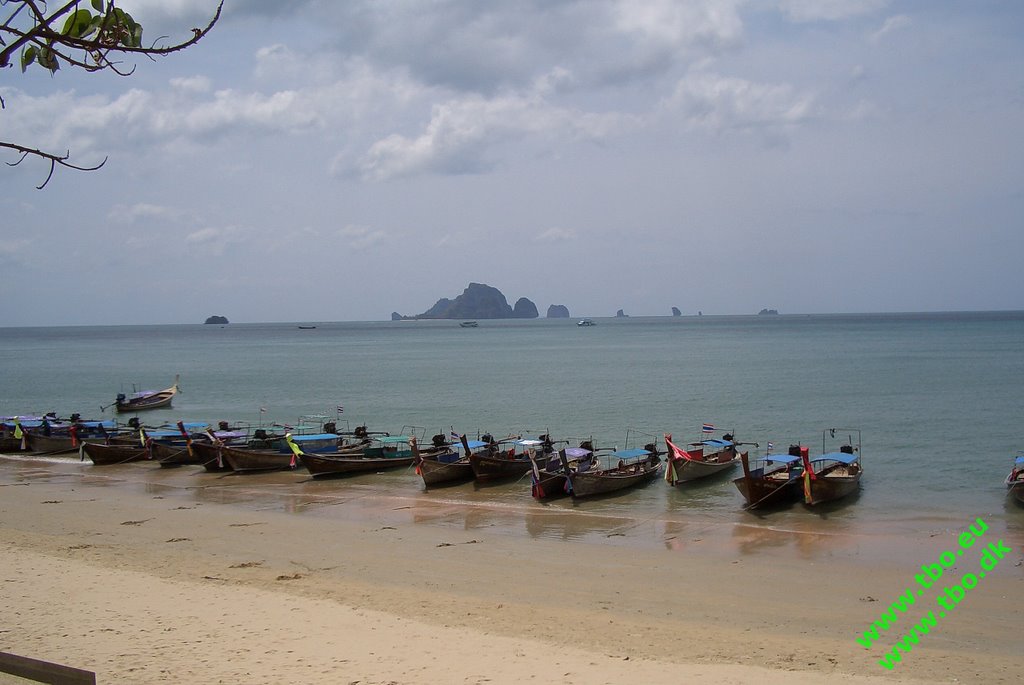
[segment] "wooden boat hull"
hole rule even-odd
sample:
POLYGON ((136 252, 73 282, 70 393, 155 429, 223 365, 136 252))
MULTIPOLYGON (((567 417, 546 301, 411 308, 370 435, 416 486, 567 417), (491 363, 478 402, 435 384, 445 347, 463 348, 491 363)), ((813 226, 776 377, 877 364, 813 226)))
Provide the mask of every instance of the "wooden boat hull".
POLYGON ((194 442, 192 446, 194 455, 198 458, 198 463, 203 466, 206 471, 211 472, 225 472, 233 470, 223 457, 220 446, 204 442, 194 442))
POLYGON ((176 375, 174 383, 171 387, 165 389, 142 397, 126 397, 119 395, 115 403, 117 413, 131 413, 141 411, 170 407, 173 399, 178 392, 178 378, 176 375))
POLYGON ((795 502, 803 497, 801 474, 796 474, 787 478, 773 479, 765 479, 755 472, 749 478, 745 477, 734 479, 733 482, 746 501, 746 508, 765 508, 795 502))
POLYGON ((426 486, 468 481, 474 478, 473 468, 468 459, 464 457, 451 461, 444 461, 444 455, 431 457, 424 457, 417 464, 417 470, 426 486))
POLYGON ((239 472, 273 471, 295 469, 298 465, 298 459, 292 454, 285 454, 272 450, 260 450, 236 448, 222 445, 219 450, 224 463, 228 465, 232 471, 239 472))
POLYGON ((147 460, 151 459, 149 450, 144 447, 100 444, 85 442, 81 448, 85 455, 97 466, 114 465, 147 460))
POLYGON ((823 503, 838 500, 853 494, 859 490, 861 473, 853 475, 831 475, 820 476, 811 480, 809 496, 805 492, 805 503, 812 506, 823 503))
POLYGON ((538 500, 548 500, 568 496, 569 494, 566 488, 566 475, 563 473, 554 473, 546 471, 540 471, 540 478, 533 482, 531 490, 531 495, 538 500))
POLYGON ((1010 488, 1010 495, 1016 499, 1019 503, 1024 504, 1024 482, 1015 485, 1010 488))
POLYGON ((675 485, 690 482, 715 475, 731 469, 740 463, 738 455, 733 458, 725 461, 702 461, 679 459, 673 461, 676 478, 675 485))
POLYGON ((11 436, 0 437, 0 453, 14 453, 26 451, 22 449, 22 439, 11 436))
POLYGON ((29 450, 39 454, 52 454, 52 455, 77 453, 81 445, 85 443, 104 444, 107 440, 102 437, 90 437, 73 439, 67 435, 47 435, 32 433, 27 433, 27 443, 29 450))
POLYGON ((205 461, 194 448, 197 443, 193 443, 193 448, 190 455, 189 447, 183 443, 175 443, 153 442, 151 446, 151 453, 154 460, 158 461, 161 467, 169 468, 187 465, 200 465, 205 461))
POLYGON ((648 466, 649 462, 645 462, 640 470, 634 473, 630 473, 616 469, 602 470, 598 471, 566 474, 570 483, 572 497, 577 498, 606 494, 642 485, 648 483, 661 475, 664 465, 660 462, 653 466, 648 466))
POLYGON ((414 457, 410 451, 395 452, 393 456, 354 455, 348 456, 335 456, 322 453, 309 453, 299 456, 303 464, 315 478, 344 475, 365 472, 370 472, 410 466, 414 462, 414 457))
POLYGON ((476 480, 484 482, 498 480, 518 478, 522 476, 532 469, 532 463, 529 458, 524 455, 512 458, 472 453, 469 458, 469 462, 476 480))

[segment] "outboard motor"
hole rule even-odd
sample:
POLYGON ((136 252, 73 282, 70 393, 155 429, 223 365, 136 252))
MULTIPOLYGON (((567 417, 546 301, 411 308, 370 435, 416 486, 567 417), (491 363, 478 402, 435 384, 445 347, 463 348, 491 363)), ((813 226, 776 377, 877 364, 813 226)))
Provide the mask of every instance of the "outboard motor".
POLYGON ((734 437, 731 433, 726 433, 722 435, 722 440, 729 442, 733 441, 734 437))
POLYGON ((228 431, 230 428, 229 422, 225 421, 220 421, 219 420, 218 425, 219 430, 224 431, 228 431))
POLYGON ((442 434, 437 434, 432 437, 432 443, 434 447, 441 447, 447 444, 446 436, 442 434))
POLYGON ((131 428, 136 429, 140 428, 140 421, 138 417, 131 417, 127 423, 131 428))
POLYGON ((592 442, 588 440, 585 440, 580 443, 579 447, 593 452, 594 448, 592 442))
POLYGON ((75 423, 79 422, 79 421, 81 417, 80 413, 72 413, 69 418, 70 422, 75 423))
POLYGON ((267 433, 265 429, 260 428, 255 430, 253 436, 256 440, 267 440, 267 433))
POLYGON ((326 422, 323 426, 324 433, 336 433, 336 422, 326 422))
POLYGON ((364 425, 362 426, 358 426, 354 429, 353 433, 355 437, 362 438, 366 438, 368 435, 367 427, 364 425))
POLYGON ((852 445, 843 445, 839 448, 841 453, 849 454, 853 454, 854 450, 852 445))
POLYGON ((793 456, 800 457, 801 455, 800 445, 790 445, 788 449, 788 455, 793 456))

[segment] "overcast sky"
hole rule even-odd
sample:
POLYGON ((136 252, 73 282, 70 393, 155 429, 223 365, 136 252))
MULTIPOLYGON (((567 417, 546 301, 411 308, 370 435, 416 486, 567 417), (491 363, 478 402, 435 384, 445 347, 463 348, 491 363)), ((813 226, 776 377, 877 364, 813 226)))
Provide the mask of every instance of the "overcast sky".
MULTIPOLYGON (((71 154, 77 164, 108 163, 95 173, 60 170, 44 190, 36 190, 49 168, 37 159, 0 169, 0 287, 5 303, 2 325, 193 323, 219 313, 234 322, 384 320, 394 311, 414 315, 478 282, 498 287, 511 303, 528 296, 544 315, 550 304, 566 304, 573 316, 667 315, 675 305, 686 314, 749 314, 766 307, 791 313, 1024 309, 1024 2, 919 0, 487 1, 227 0, 223 19, 198 46, 159 61, 139 60, 133 75, 0 70, 0 139, 71 154)), ((212 0, 124 0, 118 3, 145 26, 145 38, 185 39, 216 7, 212 0)))

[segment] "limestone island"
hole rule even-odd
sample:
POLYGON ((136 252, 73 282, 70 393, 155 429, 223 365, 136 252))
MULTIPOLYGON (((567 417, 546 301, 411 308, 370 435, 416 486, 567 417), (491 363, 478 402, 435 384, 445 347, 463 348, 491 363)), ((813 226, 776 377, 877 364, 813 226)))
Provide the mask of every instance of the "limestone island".
POLYGON ((778 310, 774 309, 761 309, 758 313, 758 315, 777 315, 779 314, 778 310))
POLYGON ((412 316, 401 315, 394 311, 391 316, 391 320, 442 319, 459 319, 463 320, 484 319, 523 319, 538 318, 539 313, 535 304, 524 296, 517 300, 514 307, 510 306, 505 297, 498 289, 484 284, 470 283, 463 293, 454 299, 441 298, 426 312, 412 316))
POLYGON ((223 325, 229 323, 229 321, 226 317, 222 316, 218 316, 214 315, 207 318, 204 323, 207 324, 219 324, 223 325))
POLYGON ((571 318, 569 310, 565 305, 559 305, 551 304, 547 311, 547 318, 571 318))

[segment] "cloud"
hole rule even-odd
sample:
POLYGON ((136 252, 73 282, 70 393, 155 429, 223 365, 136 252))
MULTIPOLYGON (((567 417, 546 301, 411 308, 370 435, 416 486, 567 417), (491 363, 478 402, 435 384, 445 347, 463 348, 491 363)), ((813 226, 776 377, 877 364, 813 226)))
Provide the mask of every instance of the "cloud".
POLYGON ((717 130, 784 129, 810 118, 814 97, 807 93, 798 93, 793 86, 786 84, 762 84, 735 77, 725 77, 710 73, 699 72, 688 75, 679 81, 667 105, 670 110, 680 112, 689 126, 717 130))
POLYGON ((568 229, 557 227, 551 227, 533 237, 534 242, 547 243, 557 243, 574 241, 577 237, 577 232, 573 229, 568 229))
POLYGON ((557 138, 561 141, 576 139, 601 139, 613 133, 627 119, 617 114, 594 114, 557 106, 534 94, 510 94, 493 98, 472 95, 433 105, 430 120, 421 133, 414 137, 392 134, 374 143, 352 168, 345 169, 344 160, 340 160, 335 170, 354 172, 364 179, 379 181, 421 174, 460 174, 481 173, 492 169, 496 164, 493 152, 499 146, 529 137, 557 138))
POLYGON ((120 224, 133 224, 143 221, 172 218, 180 215, 180 211, 166 206, 143 203, 136 203, 131 205, 115 204, 108 213, 108 219, 120 224))
POLYGON ((886 19, 881 28, 871 34, 869 38, 873 42, 878 42, 888 35, 903 29, 911 25, 911 21, 909 17, 905 15, 896 15, 886 19))
POLYGON ((211 87, 211 82, 209 78, 205 76, 193 76, 189 77, 171 78, 170 83, 172 87, 181 90, 196 93, 203 93, 209 91, 211 87))
POLYGON ((890 0, 779 0, 779 7, 783 14, 795 22, 839 21, 876 12, 889 5, 890 0))
POLYGON ((384 242, 389 238, 385 231, 366 226, 354 225, 348 225, 338 231, 339 235, 347 240, 347 246, 352 249, 357 250, 365 250, 379 243, 384 242))
POLYGON ((228 226, 224 227, 208 227, 189 233, 185 238, 185 244, 193 249, 193 254, 205 255, 219 257, 223 256, 230 248, 242 245, 248 232, 237 226, 228 226))

